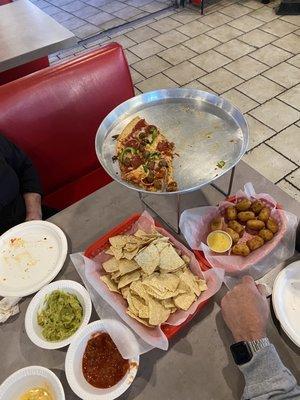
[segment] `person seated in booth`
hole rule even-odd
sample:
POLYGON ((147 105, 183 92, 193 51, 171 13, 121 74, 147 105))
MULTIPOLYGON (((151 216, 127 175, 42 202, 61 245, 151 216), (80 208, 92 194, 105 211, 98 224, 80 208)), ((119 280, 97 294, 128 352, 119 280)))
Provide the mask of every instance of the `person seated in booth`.
MULTIPOLYGON (((3 234, 6 230, 24 221, 37 220, 41 220, 43 216, 41 202, 42 189, 37 172, 28 156, 14 144, 7 139, 4 135, 0 133, 0 234, 3 234)), ((43 210, 45 219, 50 216, 49 210, 43 210)))

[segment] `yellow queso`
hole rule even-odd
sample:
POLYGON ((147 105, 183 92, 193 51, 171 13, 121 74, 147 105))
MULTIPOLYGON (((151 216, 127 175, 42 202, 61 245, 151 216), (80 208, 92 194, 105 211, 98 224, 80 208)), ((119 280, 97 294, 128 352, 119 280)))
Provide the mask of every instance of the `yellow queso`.
POLYGON ((232 245, 232 240, 228 233, 224 231, 218 230, 210 233, 207 238, 207 243, 210 249, 215 252, 222 253, 223 253, 229 250, 232 245))
POLYGON ((47 390, 43 388, 38 388, 33 388, 25 392, 20 398, 20 400, 54 400, 53 398, 47 390))

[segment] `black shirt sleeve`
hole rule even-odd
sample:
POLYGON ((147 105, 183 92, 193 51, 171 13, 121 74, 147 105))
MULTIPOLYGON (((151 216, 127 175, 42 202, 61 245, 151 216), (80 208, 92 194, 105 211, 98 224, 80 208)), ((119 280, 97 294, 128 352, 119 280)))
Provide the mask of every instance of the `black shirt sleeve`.
POLYGON ((2 135, 0 133, 0 150, 4 157, 6 161, 15 171, 19 179, 20 185, 20 190, 22 194, 27 193, 38 193, 42 195, 42 190, 39 178, 37 172, 28 156, 24 152, 2 135))

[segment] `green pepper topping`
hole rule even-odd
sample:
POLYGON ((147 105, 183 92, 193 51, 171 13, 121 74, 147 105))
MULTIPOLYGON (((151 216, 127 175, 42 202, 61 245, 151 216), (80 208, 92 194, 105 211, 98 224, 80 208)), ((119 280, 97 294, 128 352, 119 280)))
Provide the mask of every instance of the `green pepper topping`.
POLYGON ((218 168, 223 168, 225 166, 225 162, 226 161, 222 160, 218 162, 217 165, 218 168))
POLYGON ((147 173, 149 169, 146 165, 143 165, 144 172, 147 173))
POLYGON ((154 127, 153 126, 150 130, 152 138, 151 139, 150 144, 154 144, 153 143, 157 137, 158 135, 158 130, 154 127))
POLYGON ((151 159, 156 158, 160 158, 161 155, 160 152, 152 152, 151 154, 150 152, 149 158, 151 159))
POLYGON ((125 157, 129 154, 137 154, 137 149, 130 147, 125 148, 121 153, 120 156, 120 160, 123 164, 124 162, 125 157))

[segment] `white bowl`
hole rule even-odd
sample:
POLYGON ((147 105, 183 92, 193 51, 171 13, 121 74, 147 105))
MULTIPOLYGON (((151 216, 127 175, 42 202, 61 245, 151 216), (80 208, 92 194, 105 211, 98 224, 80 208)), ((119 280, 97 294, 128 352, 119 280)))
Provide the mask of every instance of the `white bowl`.
POLYGON ((65 400, 65 396, 64 391, 62 385, 60 381, 54 373, 50 370, 46 368, 39 366, 31 366, 19 370, 14 373, 7 378, 0 387, 0 400, 14 400, 19 399, 21 395, 25 393, 28 390, 35 387, 40 387, 44 388, 48 390, 55 400, 65 400))
POLYGON ((87 325, 91 316, 92 306, 88 291, 80 284, 71 280, 58 280, 42 288, 32 299, 27 309, 25 319, 25 326, 26 332, 31 341, 38 346, 45 349, 56 349, 64 347, 70 344, 73 338, 78 332, 81 329, 87 325), (42 327, 37 324, 37 313, 43 308, 45 296, 55 290, 61 290, 76 295, 83 308, 83 319, 81 324, 77 331, 71 336, 61 341, 50 342, 45 339, 42 334, 42 327))
POLYGON ((138 346, 134 335, 125 325, 118 321, 114 320, 100 320, 89 324, 74 338, 67 352, 65 363, 65 371, 68 382, 72 390, 83 400, 112 400, 117 398, 129 388, 135 377, 138 369, 139 359, 139 355, 138 354, 129 361, 133 364, 132 365, 125 376, 117 384, 110 388, 104 389, 99 389, 89 384, 84 377, 82 371, 82 360, 86 347, 88 341, 94 333, 105 331, 105 326, 109 327, 109 329, 113 329, 115 333, 121 337, 124 346, 128 345, 129 348, 134 342, 138 346))

